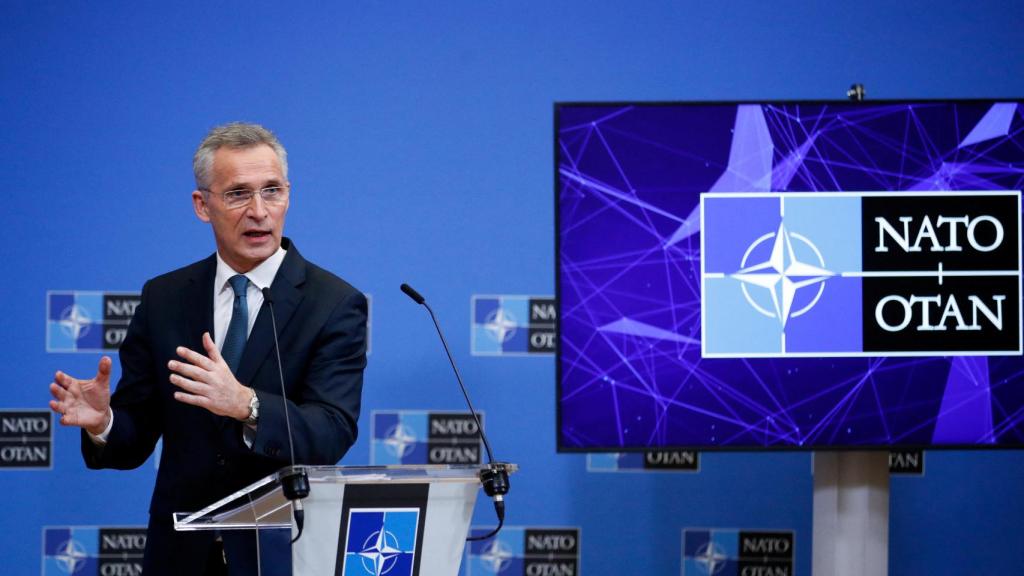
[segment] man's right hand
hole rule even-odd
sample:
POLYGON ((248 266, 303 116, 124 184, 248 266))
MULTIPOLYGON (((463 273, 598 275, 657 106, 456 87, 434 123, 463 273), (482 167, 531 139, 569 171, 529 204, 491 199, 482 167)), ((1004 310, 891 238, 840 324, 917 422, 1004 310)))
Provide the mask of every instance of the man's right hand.
POLYGON ((60 421, 61 425, 81 427, 96 437, 105 430, 109 422, 110 414, 110 375, 112 363, 110 357, 104 356, 100 360, 96 376, 89 380, 79 380, 60 371, 56 372, 54 380, 50 385, 50 391, 54 399, 49 402, 50 408, 61 416, 60 421))

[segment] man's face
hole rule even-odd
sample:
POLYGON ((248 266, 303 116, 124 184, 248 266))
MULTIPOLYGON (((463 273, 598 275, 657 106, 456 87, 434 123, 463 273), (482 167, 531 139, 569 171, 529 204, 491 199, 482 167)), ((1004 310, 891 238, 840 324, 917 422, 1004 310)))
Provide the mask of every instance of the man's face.
POLYGON ((212 225, 218 251, 225 262, 238 272, 248 272, 273 254, 281 244, 283 227, 288 205, 288 195, 283 203, 267 204, 260 195, 259 190, 274 186, 286 186, 279 159, 269 145, 258 145, 253 147, 237 149, 221 147, 214 153, 209 192, 194 191, 192 195, 195 212, 199 219, 212 225), (255 192, 251 201, 243 207, 231 208, 226 205, 223 193, 230 190, 247 190, 255 192))

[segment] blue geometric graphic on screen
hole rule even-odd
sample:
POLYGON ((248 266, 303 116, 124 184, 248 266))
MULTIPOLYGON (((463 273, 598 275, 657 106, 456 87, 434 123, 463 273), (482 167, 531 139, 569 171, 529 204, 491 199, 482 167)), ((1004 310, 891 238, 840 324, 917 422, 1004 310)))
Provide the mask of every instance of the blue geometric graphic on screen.
POLYGON ((993 444, 992 400, 988 384, 990 378, 987 359, 980 357, 954 357, 952 362, 933 437, 935 442, 993 444))
POLYGON ((668 331, 658 327, 654 326, 628 318, 623 318, 597 328, 602 332, 622 334, 643 337, 659 340, 665 340, 689 343, 694 344, 700 344, 700 340, 668 331))
MULTIPOLYGON (((506 574, 510 576, 517 576, 524 573, 525 537, 525 528, 510 528, 506 527, 493 538, 486 541, 478 541, 470 542, 467 547, 467 574, 471 576, 475 575, 506 574)), ((480 536, 491 530, 473 528, 470 533, 475 536, 480 536)))
POLYGON ((861 352, 860 281, 856 278, 843 278, 844 273, 860 272, 860 199, 855 196, 773 194, 769 196, 734 194, 724 196, 708 195, 703 198, 704 218, 705 289, 703 296, 705 305, 704 328, 705 355, 751 356, 790 353, 861 352))
POLYGON ((103 293, 63 292, 50 292, 48 296, 47 347, 48 351, 73 351, 87 349, 103 349, 103 293))
POLYGON ((428 413, 420 411, 400 412, 374 412, 373 417, 372 463, 376 465, 421 464, 427 463, 428 413))
POLYGON ((777 164, 772 173, 772 190, 779 191, 786 191, 790 190, 790 183, 800 170, 804 159, 812 150, 815 143, 815 135, 811 134, 807 139, 795 149, 791 151, 777 164))
POLYGON ((413 570, 419 513, 418 509, 353 509, 350 514, 345 551, 344 576, 384 576, 411 576, 413 570))
POLYGON ((724 197, 716 196, 705 197, 702 235, 704 244, 702 254, 706 272, 731 272, 736 270, 753 240, 768 232, 776 232, 780 219, 780 206, 779 199, 773 196, 761 195, 749 195, 736 198, 731 196, 724 197))
POLYGON ((993 106, 964 139, 959 146, 963 147, 992 139, 1006 136, 1009 132, 1012 120, 1017 107, 1017 103, 998 103, 993 106))
POLYGON ((727 167, 710 191, 715 192, 766 192, 771 190, 772 178, 772 166, 774 147, 762 109, 756 105, 739 105, 737 109, 732 142, 727 167))
POLYGON ((98 573, 99 537, 97 528, 45 528, 44 533, 44 576, 77 574, 90 576, 98 573))
MULTIPOLYGON (((1024 142, 1019 103, 923 103, 885 104, 764 104, 738 112, 738 105, 560 106, 558 113, 560 443, 568 447, 741 446, 806 446, 946 443, 974 442, 989 437, 996 443, 1024 444, 1024 390, 1020 357, 979 358, 971 363, 988 365, 988 381, 974 369, 975 394, 952 373, 952 358, 704 359, 695 343, 671 335, 701 340, 700 226, 694 217, 702 193, 731 187, 749 191, 764 182, 764 166, 770 166, 771 192, 962 190, 1020 190, 1024 185, 1024 142)), ((851 302, 862 287, 857 277, 834 276, 827 280, 822 298, 801 320, 820 309, 850 328, 859 310, 828 307, 832 297, 851 302)), ((826 269, 839 272, 846 267, 821 240, 826 269)), ((814 341, 795 320, 787 329, 797 343, 814 341)), ((748 224, 736 219, 731 230, 742 231, 748 224)), ((846 347, 829 336, 828 345, 846 347)))
POLYGON ((799 232, 800 240, 792 243, 799 259, 830 271, 830 275, 817 284, 798 290, 794 307, 798 309, 809 306, 799 320, 786 324, 787 351, 795 353, 829 353, 861 350, 863 339, 861 278, 845 274, 862 271, 861 242, 861 199, 855 196, 803 197, 791 194, 785 196, 783 220, 792 235, 799 232), (812 305, 806 301, 809 296, 817 298, 812 305), (809 246, 814 248, 814 255, 808 252, 809 246))

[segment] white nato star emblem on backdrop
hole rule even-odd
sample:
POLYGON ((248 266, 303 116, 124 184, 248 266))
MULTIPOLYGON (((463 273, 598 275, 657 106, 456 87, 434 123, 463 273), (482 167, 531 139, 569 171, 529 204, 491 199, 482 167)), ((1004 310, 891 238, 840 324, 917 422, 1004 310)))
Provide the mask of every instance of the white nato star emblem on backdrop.
POLYGON ((402 424, 397 424, 389 430, 383 443, 395 456, 400 457, 407 455, 413 448, 417 439, 409 427, 402 424))
POLYGON ((84 567, 87 556, 87 552, 82 544, 73 539, 69 540, 59 545, 57 552, 54 558, 61 570, 68 574, 73 574, 79 571, 84 567))
POLYGON ((495 539, 491 544, 486 547, 483 553, 479 557, 492 573, 499 573, 503 571, 510 565, 510 561, 513 556, 512 551, 499 540, 495 539))
POLYGON ((90 317, 83 308, 75 304, 62 311, 61 317, 59 324, 64 332, 69 336, 76 340, 88 333, 92 321, 90 317))
POLYGON ((747 250, 741 263, 742 269, 730 276, 741 282, 744 295, 750 305, 766 316, 777 318, 784 328, 790 318, 799 316, 810 310, 817 302, 824 288, 824 281, 836 274, 824 268, 824 261, 818 249, 806 238, 799 234, 787 230, 784 223, 780 223, 777 233, 766 234, 755 240, 747 250), (770 255, 767 261, 748 266, 747 261, 753 250, 762 243, 774 238, 770 255), (798 290, 816 285, 819 291, 809 304, 794 312, 793 306, 798 290), (747 285, 765 289, 771 294, 772 310, 768 310, 757 304, 748 292, 747 285), (819 261, 817 265, 798 260, 793 247, 793 240, 801 242, 813 251, 819 261))
POLYGON ((728 556, 712 542, 710 541, 699 549, 695 556, 695 561, 704 568, 706 574, 711 575, 715 574, 723 570, 728 560, 728 556))
POLYGON ((517 329, 516 318, 510 313, 500 307, 486 316, 484 327, 496 341, 502 343, 507 341, 516 333, 517 329))
POLYGON ((363 567, 374 576, 381 576, 390 572, 394 566, 396 557, 403 552, 397 547, 397 538, 382 526, 380 530, 376 531, 368 537, 359 555, 363 560, 363 567))

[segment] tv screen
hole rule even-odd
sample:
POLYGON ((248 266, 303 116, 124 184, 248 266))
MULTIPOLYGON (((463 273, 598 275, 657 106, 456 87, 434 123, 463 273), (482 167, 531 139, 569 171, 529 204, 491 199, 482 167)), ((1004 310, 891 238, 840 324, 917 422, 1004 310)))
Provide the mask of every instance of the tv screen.
POLYGON ((620 451, 654 449, 770 449, 1024 447, 1024 365, 1021 328, 1021 190, 1024 179, 1024 107, 1020 101, 954 101, 658 103, 559 103, 555 105, 558 440, 560 451, 620 451))

